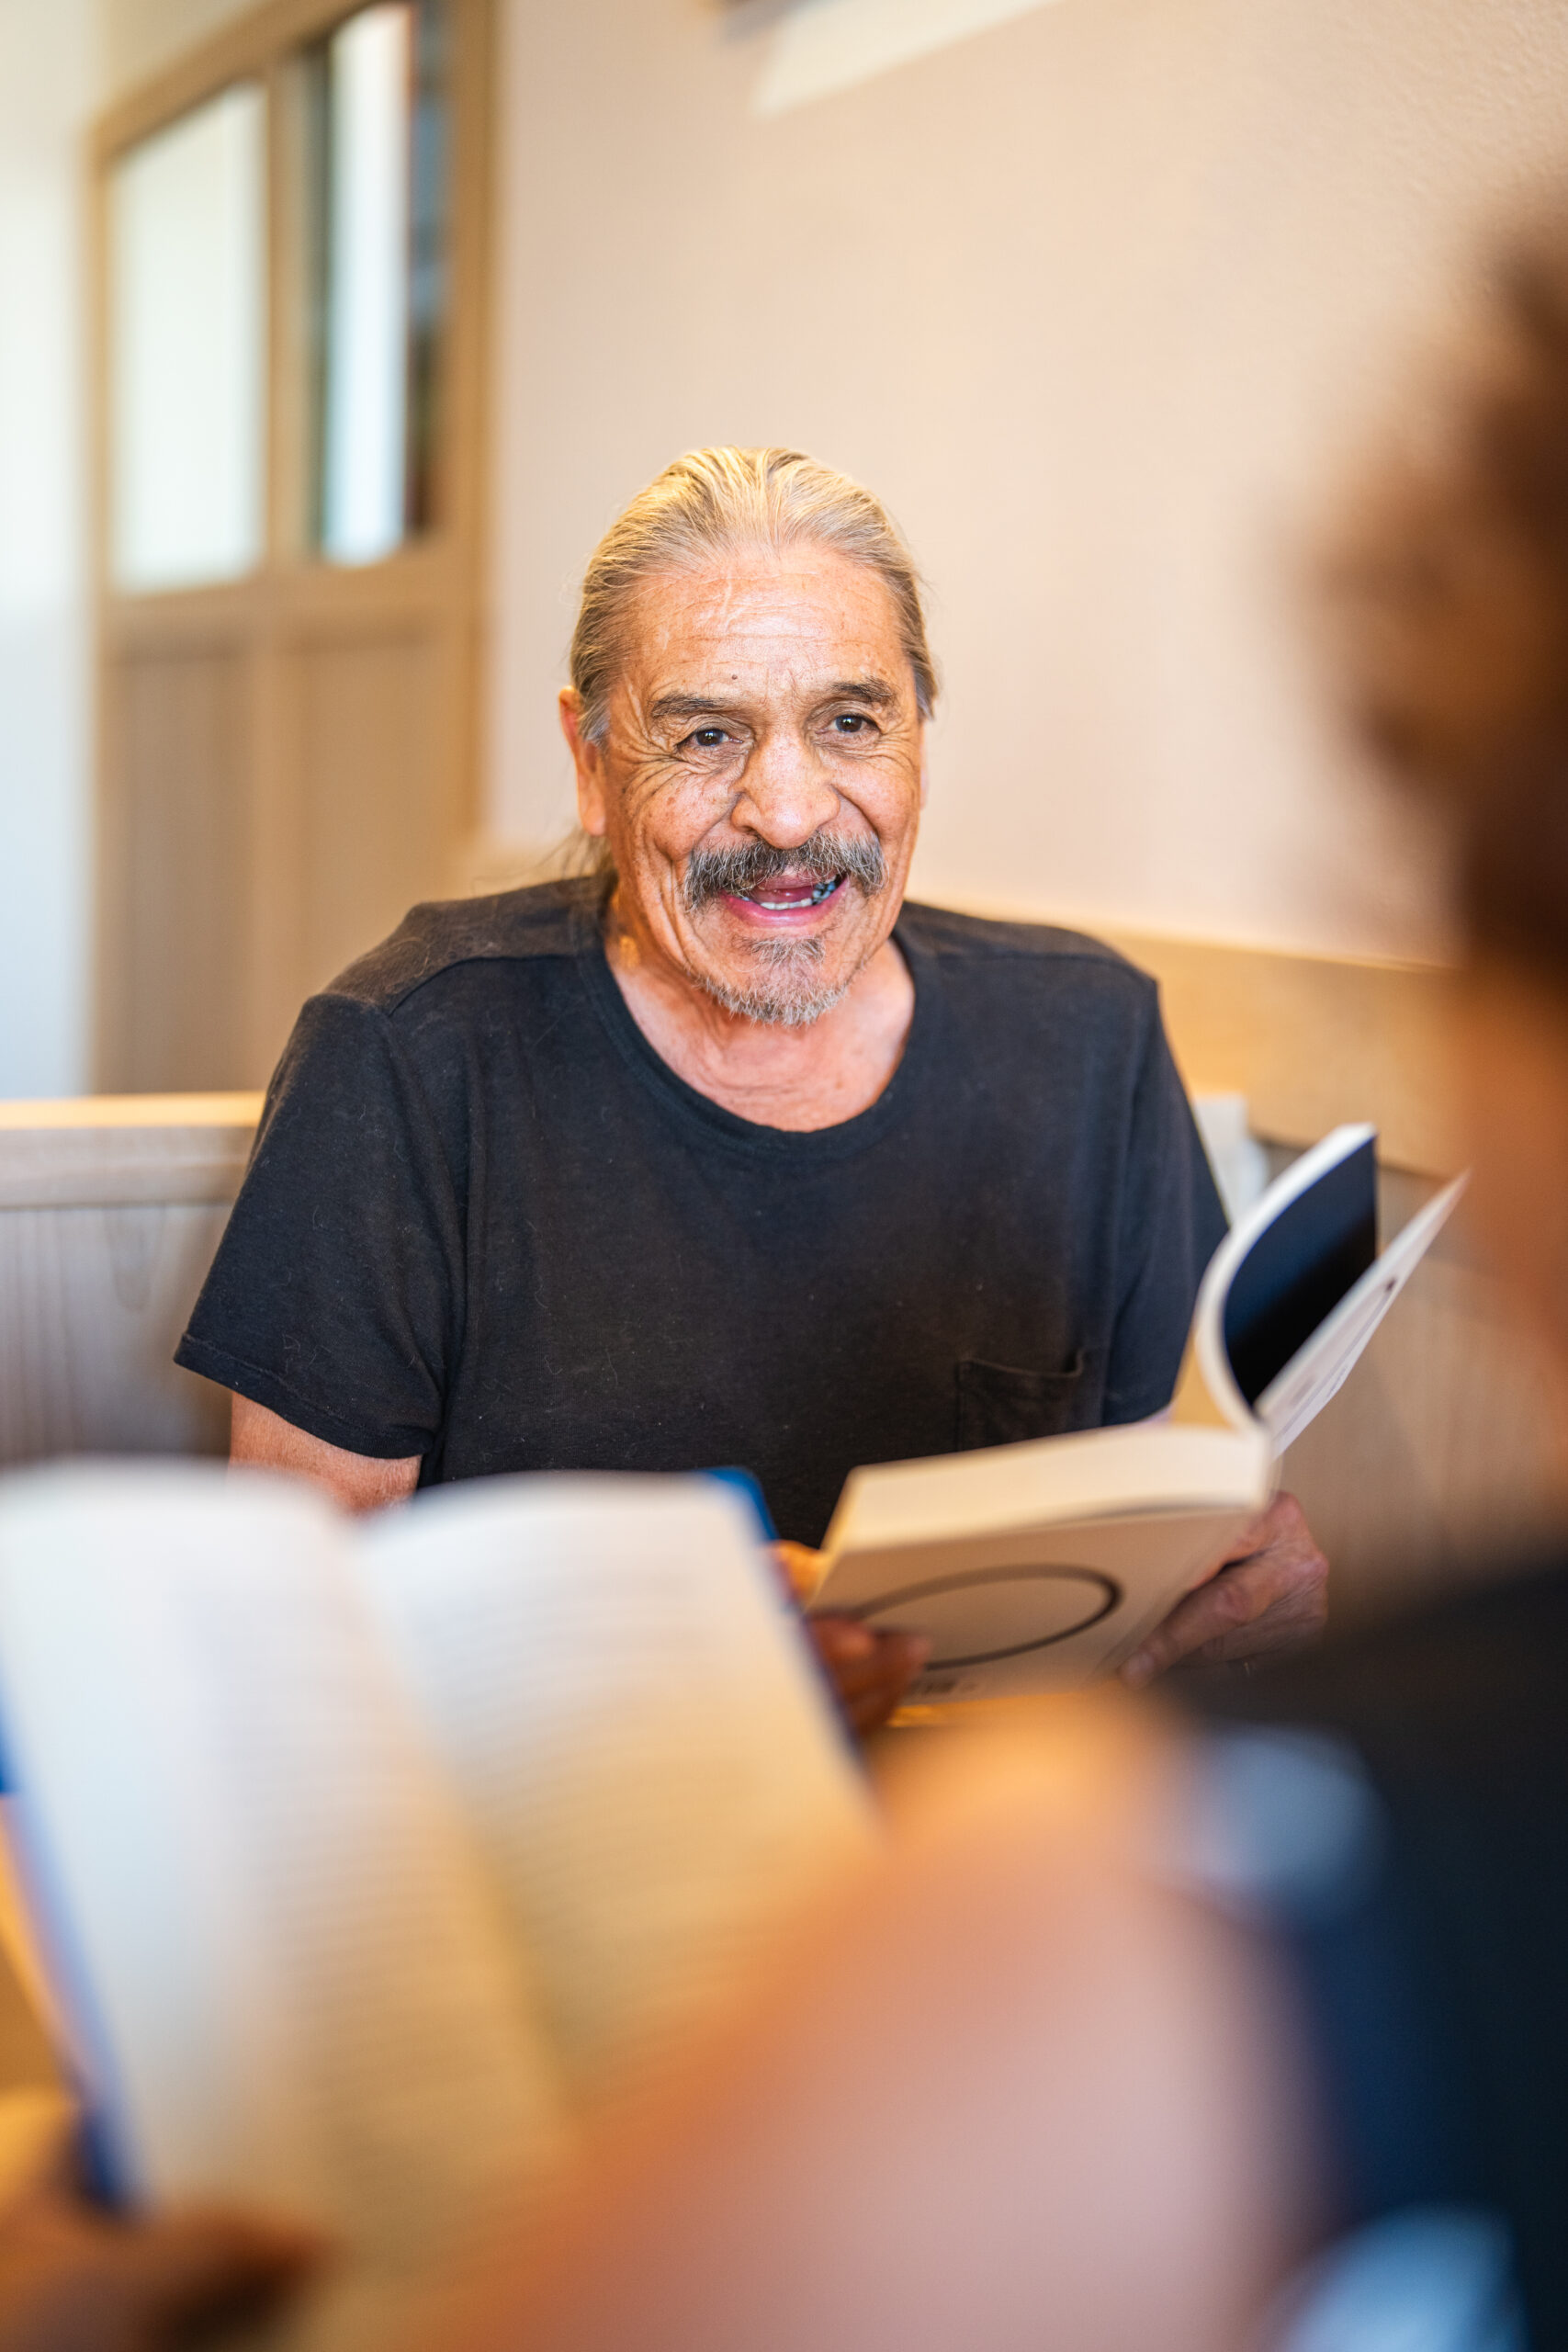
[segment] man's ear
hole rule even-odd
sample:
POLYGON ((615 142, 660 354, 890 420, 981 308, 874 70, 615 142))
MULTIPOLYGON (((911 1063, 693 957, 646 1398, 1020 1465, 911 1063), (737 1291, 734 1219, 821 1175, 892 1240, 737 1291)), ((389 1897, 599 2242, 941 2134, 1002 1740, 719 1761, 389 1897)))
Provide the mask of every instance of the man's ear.
POLYGON ((919 807, 923 811, 929 801, 930 780, 928 750, 929 735, 929 722, 922 720, 920 728, 919 747, 919 807))
POLYGON ((582 732, 581 698, 573 687, 562 688, 558 699, 559 724, 574 763, 579 819, 584 832, 601 838, 607 830, 606 793, 601 748, 582 732))

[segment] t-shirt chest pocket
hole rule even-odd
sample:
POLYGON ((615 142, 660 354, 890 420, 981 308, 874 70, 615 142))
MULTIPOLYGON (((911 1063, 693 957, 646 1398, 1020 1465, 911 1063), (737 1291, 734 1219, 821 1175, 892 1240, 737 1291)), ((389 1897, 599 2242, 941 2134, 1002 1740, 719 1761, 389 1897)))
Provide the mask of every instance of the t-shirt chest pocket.
POLYGON ((1080 1350, 1064 1371, 1052 1373, 990 1363, 977 1359, 961 1359, 956 1367, 956 1448, 959 1452, 1054 1435, 1085 1425, 1081 1417, 1089 1401, 1084 1353, 1080 1350))

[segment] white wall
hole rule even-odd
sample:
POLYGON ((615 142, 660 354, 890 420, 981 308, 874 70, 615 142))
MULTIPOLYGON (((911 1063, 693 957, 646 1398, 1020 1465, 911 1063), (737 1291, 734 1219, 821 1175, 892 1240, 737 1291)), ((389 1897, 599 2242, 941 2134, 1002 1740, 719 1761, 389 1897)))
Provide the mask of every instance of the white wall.
POLYGON ((96 67, 95 0, 0 0, 0 1095, 69 1093, 85 1082, 88 917, 88 686, 84 559, 78 138, 94 99, 96 67))
POLYGON ((679 449, 703 441, 794 442, 865 478, 899 514, 928 575, 947 693, 917 881, 929 894, 1061 910, 1089 921, 1365 954, 1428 952, 1438 938, 1429 893, 1325 737, 1302 660, 1290 554, 1333 471, 1384 397, 1392 362, 1445 300, 1451 261, 1502 196, 1559 161, 1568 141, 1568 10, 1560 0, 1059 0, 794 111, 759 115, 751 98, 780 36, 766 6, 725 20, 705 0, 506 0, 491 817, 500 833, 540 842, 566 826, 570 804, 552 712, 580 562, 620 502, 679 449))

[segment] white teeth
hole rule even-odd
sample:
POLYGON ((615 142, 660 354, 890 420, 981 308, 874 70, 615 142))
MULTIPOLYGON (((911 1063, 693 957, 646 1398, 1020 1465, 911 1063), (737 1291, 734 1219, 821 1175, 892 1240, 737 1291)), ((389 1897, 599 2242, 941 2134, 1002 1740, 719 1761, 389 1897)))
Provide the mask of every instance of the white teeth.
POLYGON ((838 888, 840 876, 831 880, 813 885, 809 899, 804 900, 793 898, 785 900, 777 900, 765 898, 756 892, 749 894, 753 904, 766 910, 791 911, 798 910, 803 904, 813 906, 819 904, 838 888))

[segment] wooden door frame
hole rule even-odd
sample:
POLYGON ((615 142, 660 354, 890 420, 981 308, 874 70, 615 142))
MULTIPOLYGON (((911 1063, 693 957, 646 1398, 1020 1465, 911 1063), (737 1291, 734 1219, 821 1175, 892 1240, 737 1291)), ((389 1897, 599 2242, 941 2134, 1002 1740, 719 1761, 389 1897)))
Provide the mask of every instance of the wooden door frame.
POLYGON ((434 527, 371 566, 342 567, 324 562, 311 548, 307 512, 308 397, 302 363, 308 298, 298 146, 302 117, 298 53, 363 6, 365 0, 264 0, 114 103, 93 126, 88 151, 89 413, 96 796, 94 1065, 100 1087, 125 1059, 120 1002, 126 959, 127 816, 112 689, 117 659, 135 651, 235 650, 246 665, 247 978, 242 1020, 250 1082, 264 1071, 299 1001, 294 980, 298 888, 291 859, 298 829, 289 715, 289 657, 317 631, 343 638, 406 621, 453 632, 455 707, 442 721, 448 748, 451 888, 478 818, 489 474, 495 0, 446 0, 452 26, 449 284, 443 366, 443 511, 434 527), (112 164, 129 149, 235 83, 253 79, 265 88, 266 130, 265 485, 262 560, 249 577, 203 588, 123 594, 108 573, 110 469, 108 192, 112 164))

